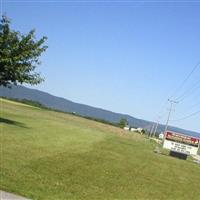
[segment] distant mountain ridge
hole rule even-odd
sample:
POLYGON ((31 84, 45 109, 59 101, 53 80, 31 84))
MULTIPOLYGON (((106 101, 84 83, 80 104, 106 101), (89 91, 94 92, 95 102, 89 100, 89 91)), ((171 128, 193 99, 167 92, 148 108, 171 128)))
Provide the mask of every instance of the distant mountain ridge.
MULTIPOLYGON (((117 123, 119 122, 121 118, 126 118, 131 126, 144 128, 148 130, 150 130, 153 122, 148 121, 140 119, 138 119, 129 115, 118 113, 117 113, 99 108, 97 108, 90 106, 73 102, 69 100, 59 97, 54 96, 48 93, 34 89, 27 88, 23 86, 12 86, 12 88, 11 89, 0 86, 0 96, 3 97, 22 99, 26 99, 36 101, 50 108, 66 112, 74 113, 74 112, 78 114, 83 116, 96 118, 98 119, 102 119, 113 123, 117 123)), ((169 129, 173 131, 180 132, 186 134, 195 136, 200 137, 200 133, 195 132, 175 127, 170 126, 169 129)), ((158 129, 158 133, 164 131, 164 125, 159 125, 158 129)))

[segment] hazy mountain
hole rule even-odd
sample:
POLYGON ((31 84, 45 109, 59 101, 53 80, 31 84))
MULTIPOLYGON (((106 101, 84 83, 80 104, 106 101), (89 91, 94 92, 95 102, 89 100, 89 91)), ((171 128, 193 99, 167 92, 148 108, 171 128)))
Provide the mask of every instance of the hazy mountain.
MULTIPOLYGON (((116 113, 99 108, 97 108, 90 106, 73 102, 66 99, 54 96, 45 92, 33 89, 30 89, 23 86, 12 86, 11 90, 10 88, 0 87, 0 96, 5 97, 21 99, 26 99, 35 101, 39 102, 47 107, 63 111, 72 113, 74 112, 80 115, 90 117, 101 119, 103 119, 114 123, 118 123, 119 122, 121 118, 126 118, 131 126, 136 127, 141 127, 150 130, 151 126, 152 126, 152 122, 140 119, 138 119, 129 115, 124 114, 116 113)), ((185 130, 175 127, 169 127, 169 129, 178 132, 180 132, 191 135, 198 136, 200 137, 200 133, 198 133, 191 131, 185 130)), ((164 130, 164 125, 159 125, 158 130, 160 132, 164 130)))

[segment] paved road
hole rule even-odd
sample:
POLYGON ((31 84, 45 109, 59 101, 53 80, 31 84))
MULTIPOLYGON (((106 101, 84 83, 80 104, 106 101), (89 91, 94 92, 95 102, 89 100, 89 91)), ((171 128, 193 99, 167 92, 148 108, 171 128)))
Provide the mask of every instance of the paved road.
POLYGON ((193 155, 193 159, 194 158, 198 160, 200 160, 200 155, 193 155))
POLYGON ((17 195, 2 191, 0 191, 0 200, 31 200, 17 195))
POLYGON ((200 155, 192 155, 193 159, 194 157, 194 162, 198 163, 199 165, 200 163, 200 155))

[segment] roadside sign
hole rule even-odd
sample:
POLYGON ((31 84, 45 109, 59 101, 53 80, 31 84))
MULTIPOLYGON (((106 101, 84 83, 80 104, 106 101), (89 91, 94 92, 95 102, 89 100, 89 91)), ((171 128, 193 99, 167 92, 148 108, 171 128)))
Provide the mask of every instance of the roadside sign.
POLYGON ((169 150, 180 153, 188 155, 197 155, 198 150, 200 143, 200 139, 195 137, 182 134, 170 131, 166 131, 165 136, 164 142, 163 144, 163 148, 169 149, 169 150))

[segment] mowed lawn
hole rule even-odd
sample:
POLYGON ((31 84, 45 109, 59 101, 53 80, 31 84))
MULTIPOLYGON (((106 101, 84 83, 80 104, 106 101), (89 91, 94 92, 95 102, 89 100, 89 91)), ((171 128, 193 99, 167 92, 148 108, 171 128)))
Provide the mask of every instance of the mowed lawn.
POLYGON ((143 137, 136 133, 129 134, 121 129, 99 123, 71 115, 45 110, 1 99, 1 132, 0 139, 1 151, 0 174, 1 180, 0 185, 0 189, 6 191, 15 193, 33 199, 45 199, 49 200, 66 199, 145 199, 171 199, 200 200, 200 166, 189 160, 185 161, 173 158, 165 155, 155 154, 153 151, 156 145, 143 137))

